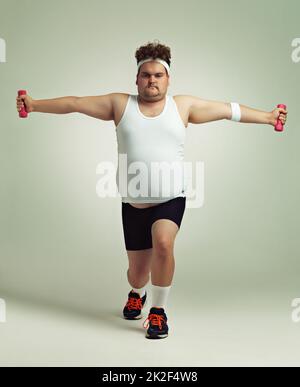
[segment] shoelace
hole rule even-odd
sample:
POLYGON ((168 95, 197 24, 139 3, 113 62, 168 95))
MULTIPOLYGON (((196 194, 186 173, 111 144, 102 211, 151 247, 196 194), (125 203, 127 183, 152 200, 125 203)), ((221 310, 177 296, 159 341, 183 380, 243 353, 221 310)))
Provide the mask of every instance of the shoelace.
POLYGON ((128 300, 126 306, 130 310, 142 309, 142 302, 141 298, 128 297, 130 298, 128 300))
POLYGON ((159 326, 159 329, 162 329, 162 322, 165 321, 164 317, 162 315, 158 314, 150 314, 148 318, 144 321, 143 326, 144 328, 148 328, 149 326, 149 322, 156 326, 159 326), (147 324, 145 327, 145 323, 147 322, 147 324))

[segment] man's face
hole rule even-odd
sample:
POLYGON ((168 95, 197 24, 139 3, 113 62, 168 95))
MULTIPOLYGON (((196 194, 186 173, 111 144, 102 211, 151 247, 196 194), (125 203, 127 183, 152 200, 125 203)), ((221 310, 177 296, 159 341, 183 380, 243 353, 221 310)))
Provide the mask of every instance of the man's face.
POLYGON ((143 65, 140 68, 140 70, 136 80, 136 84, 138 87, 138 94, 142 95, 143 99, 150 101, 158 101, 164 98, 167 92, 169 84, 169 77, 165 68, 162 64, 154 61, 143 63, 143 65))

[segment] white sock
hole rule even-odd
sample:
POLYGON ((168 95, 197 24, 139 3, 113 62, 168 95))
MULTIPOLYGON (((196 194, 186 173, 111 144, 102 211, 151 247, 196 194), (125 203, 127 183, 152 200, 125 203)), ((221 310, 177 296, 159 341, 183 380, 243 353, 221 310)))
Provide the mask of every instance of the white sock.
POLYGON ((151 286, 152 290, 152 307, 158 307, 165 308, 166 306, 168 296, 171 286, 172 285, 165 287, 157 286, 152 284, 151 286))
POLYGON ((140 295, 140 299, 141 298, 145 295, 147 284, 145 284, 144 287, 137 289, 139 288, 132 288, 132 290, 140 295))

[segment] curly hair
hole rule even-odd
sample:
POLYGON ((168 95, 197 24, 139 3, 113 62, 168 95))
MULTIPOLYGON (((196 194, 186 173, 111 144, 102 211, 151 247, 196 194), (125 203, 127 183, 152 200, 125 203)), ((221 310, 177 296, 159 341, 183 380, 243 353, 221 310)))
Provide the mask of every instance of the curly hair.
POLYGON ((145 45, 138 48, 135 53, 135 57, 137 61, 137 64, 142 60, 150 58, 156 59, 157 58, 161 59, 167 62, 170 67, 171 61, 170 62, 171 56, 171 51, 169 47, 162 44, 160 44, 158 40, 154 40, 154 42, 153 43, 149 42, 145 45))

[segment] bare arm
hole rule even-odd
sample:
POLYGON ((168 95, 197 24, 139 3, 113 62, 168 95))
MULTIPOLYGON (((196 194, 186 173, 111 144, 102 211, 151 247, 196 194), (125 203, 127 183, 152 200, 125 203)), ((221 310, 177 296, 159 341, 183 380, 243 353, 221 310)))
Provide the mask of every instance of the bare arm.
POLYGON ((25 105, 26 110, 28 113, 35 112, 62 114, 75 112, 75 102, 77 97, 73 96, 62 97, 58 98, 50 99, 35 100, 27 94, 25 95, 21 95, 16 98, 16 105, 18 112, 25 105))
POLYGON ((75 111, 81 113, 100 119, 105 120, 114 120, 113 104, 113 100, 115 93, 111 93, 109 94, 97 96, 77 97, 75 101, 75 111))
MULTIPOLYGON (((63 97, 51 99, 33 100, 32 101, 32 106, 33 112, 41 112, 46 113, 63 114, 72 113, 76 111, 75 108, 75 104, 77 97, 73 96, 66 96, 68 97, 63 97)), ((26 100, 25 103, 26 105, 26 100)))
POLYGON ((205 100, 197 97, 191 96, 187 96, 188 100, 189 112, 189 122, 192 123, 197 124, 219 120, 224 119, 231 119, 231 108, 230 103, 215 101, 205 100))
POLYGON ((17 97, 17 110, 19 111, 24 104, 28 113, 35 112, 51 113, 60 114, 64 114, 76 112, 88 115, 103 120, 113 120, 114 116, 113 111, 113 100, 115 93, 111 93, 105 95, 81 97, 71 96, 48 99, 34 100, 28 95, 24 95, 17 97))
POLYGON ((281 108, 277 108, 270 112, 268 112, 256 109, 251 108, 240 104, 241 114, 241 118, 240 122, 247 123, 255 123, 268 124, 274 126, 276 125, 278 117, 280 119, 283 124, 285 124, 287 117, 287 110, 281 108))
MULTIPOLYGON (((223 102, 206 100, 191 96, 187 96, 189 100, 189 122, 197 124, 218 120, 225 119, 230 120, 232 116, 231 106, 229 102, 223 102)), ((284 124, 286 120, 287 111, 283 109, 275 109, 270 112, 254 109, 240 104, 241 114, 241 118, 240 122, 247 123, 255 123, 275 125, 278 117, 279 117, 284 124)))
POLYGON ((255 109, 240 104, 241 113, 241 117, 240 122, 247 123, 271 124, 271 112, 268 112, 255 109))

